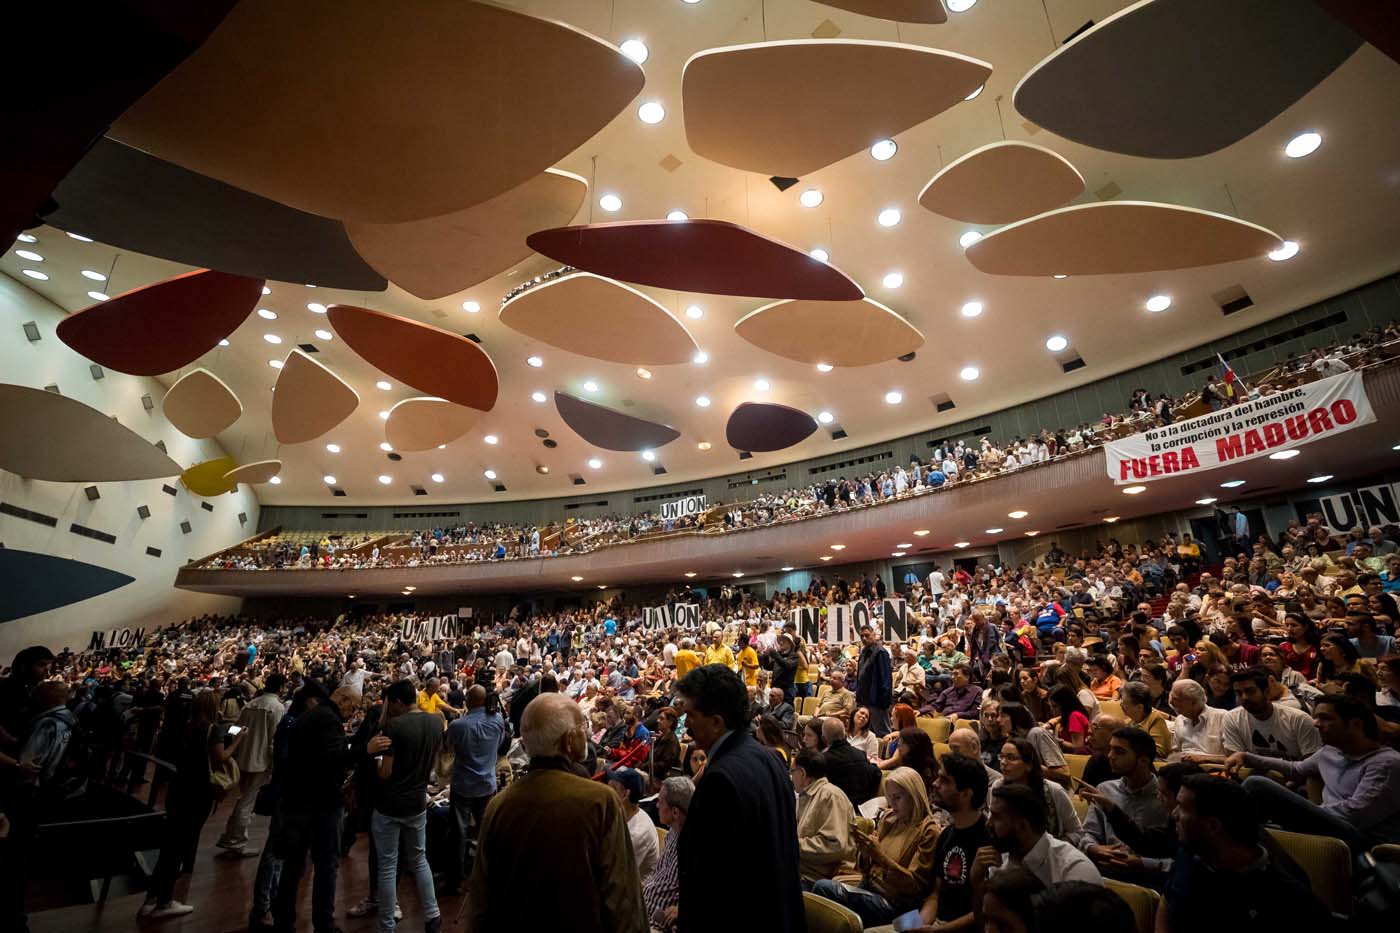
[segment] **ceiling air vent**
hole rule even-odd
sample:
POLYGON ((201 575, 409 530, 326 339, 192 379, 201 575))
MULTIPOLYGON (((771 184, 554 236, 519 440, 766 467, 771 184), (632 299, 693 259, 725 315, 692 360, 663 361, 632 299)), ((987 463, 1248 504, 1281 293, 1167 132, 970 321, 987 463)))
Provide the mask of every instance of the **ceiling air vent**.
POLYGON ((775 187, 780 192, 787 190, 798 183, 799 179, 794 177, 772 176, 769 180, 775 187))
POLYGON ((945 392, 930 395, 930 401, 935 407, 937 412, 941 413, 951 410, 956 407, 949 394, 945 392))
POLYGON ((581 475, 575 474, 569 476, 573 485, 578 486, 585 485, 586 481, 581 475))
POLYGON ((415 496, 426 496, 427 494, 426 489, 420 486, 414 485, 410 487, 412 491, 415 496))
POLYGON ((1237 285, 1211 295, 1213 299, 1221 309, 1223 315, 1228 316, 1253 306, 1254 302, 1242 286, 1237 285))
POLYGON ((1069 373, 1082 368, 1086 365, 1082 358, 1076 356, 1072 359, 1062 362, 1062 368, 1064 373, 1069 373))
POLYGON ((346 492, 342 489, 336 488, 332 488, 332 495, 335 497, 346 497, 346 492))
POLYGON ((909 352, 909 353, 902 355, 897 358, 899 362, 912 362, 916 357, 916 352, 914 351, 909 352))
POLYGON ((465 338, 470 340, 478 344, 483 343, 480 337, 474 333, 468 333, 463 335, 465 338))
POLYGON ((740 461, 752 459, 752 453, 748 451, 741 451, 739 454, 740 461))
POLYGON ((307 343, 298 344, 299 349, 308 354, 314 354, 319 352, 318 348, 313 344, 307 343))
POLYGON ((498 493, 507 491, 507 487, 503 484, 499 483, 493 483, 493 490, 498 493))
POLYGON ((837 427, 831 431, 831 436, 833 441, 837 441, 842 440, 848 437, 847 432, 842 428, 837 427))
POLYGON ((657 464, 652 467, 653 475, 665 475, 668 471, 663 465, 657 464))
POLYGON ((554 449, 558 447, 557 441, 547 438, 542 441, 542 445, 547 449, 554 449))

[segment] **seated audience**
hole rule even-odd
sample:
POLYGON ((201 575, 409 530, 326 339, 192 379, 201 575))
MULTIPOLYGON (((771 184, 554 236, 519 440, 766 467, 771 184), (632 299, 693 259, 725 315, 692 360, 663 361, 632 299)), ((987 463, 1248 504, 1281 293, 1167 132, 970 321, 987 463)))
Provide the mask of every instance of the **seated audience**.
POLYGON ((1154 742, 1157 756, 1164 758, 1172 751, 1172 740, 1167 716, 1159 709, 1155 707, 1151 689, 1146 683, 1129 683, 1123 687, 1121 699, 1121 706, 1129 724, 1149 734, 1154 742))
POLYGON ((658 816, 668 831, 666 842, 654 870, 643 885, 642 894, 645 911, 653 929, 665 933, 671 933, 675 926, 679 899, 678 846, 695 786, 688 777, 678 776, 668 778, 662 782, 657 797, 658 816))
POLYGON ((641 882, 644 886, 654 869, 659 856, 659 842, 652 819, 639 805, 645 794, 645 781, 640 773, 630 768, 617 768, 607 774, 607 783, 618 796, 622 804, 628 832, 632 845, 632 853, 641 882))
POLYGON ((1070 843, 1053 837, 1047 831, 1047 810, 1044 797, 1025 785, 1004 784, 992 789, 988 829, 992 845, 978 851, 974 861, 974 886, 978 878, 1015 868, 1025 869, 1046 887, 1068 880, 1102 884, 1102 876, 1090 859, 1070 843))
POLYGON ((801 878, 811 880, 832 877, 843 862, 852 856, 851 830, 856 814, 846 794, 828 781, 826 774, 826 759, 823 753, 805 748, 797 754, 790 771, 793 786, 797 794, 797 837, 801 878))
POLYGON ((1296 761, 1310 756, 1322 746, 1322 741, 1317 727, 1310 716, 1298 709, 1274 704, 1268 695, 1269 673, 1261 668, 1251 668, 1231 675, 1230 680, 1240 699, 1240 706, 1227 712, 1222 731, 1222 743, 1227 754, 1241 752, 1296 761))
POLYGON ((826 770, 828 779, 846 794, 852 805, 857 808, 877 793, 880 780, 880 770, 859 750, 850 745, 846 737, 845 727, 838 718, 822 719, 821 733, 825 747, 826 770))
POLYGON ((1045 828, 1055 838, 1072 842, 1077 841, 1082 831, 1081 822, 1066 791, 1057 783, 1045 779, 1037 749, 1027 739, 1009 739, 1002 747, 1001 762, 1001 779, 993 783, 993 790, 1005 784, 1025 785, 1041 799, 1046 811, 1045 828))
POLYGON ((1080 795, 1091 802, 1078 845, 1104 873, 1133 880, 1141 869, 1152 871, 1161 868, 1135 850, 1132 842, 1164 829, 1169 825, 1169 813, 1163 803, 1158 781, 1153 768, 1155 746, 1147 732, 1131 726, 1117 730, 1110 740, 1109 759, 1116 777, 1092 788, 1087 786, 1080 789, 1080 795))
POLYGON ((1177 715, 1172 722, 1172 753, 1183 760, 1197 763, 1223 761, 1225 752, 1222 735, 1227 712, 1208 706, 1205 689, 1196 681, 1183 678, 1174 683, 1170 692, 1170 704, 1177 715))

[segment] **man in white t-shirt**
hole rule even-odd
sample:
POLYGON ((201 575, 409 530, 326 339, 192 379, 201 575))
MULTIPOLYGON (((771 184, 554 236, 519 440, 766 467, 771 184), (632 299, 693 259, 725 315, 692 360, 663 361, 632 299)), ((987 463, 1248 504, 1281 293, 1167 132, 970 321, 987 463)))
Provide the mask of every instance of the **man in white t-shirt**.
POLYGON ((930 594, 936 598, 942 595, 944 591, 944 576, 941 570, 936 567, 930 573, 928 577, 929 589, 930 594))
POLYGON ((1296 761, 1303 759, 1317 751, 1324 744, 1311 716, 1301 710, 1272 703, 1268 695, 1268 671, 1259 666, 1231 674, 1231 682, 1241 706, 1227 712, 1222 733, 1222 743, 1227 753, 1241 752, 1296 761))

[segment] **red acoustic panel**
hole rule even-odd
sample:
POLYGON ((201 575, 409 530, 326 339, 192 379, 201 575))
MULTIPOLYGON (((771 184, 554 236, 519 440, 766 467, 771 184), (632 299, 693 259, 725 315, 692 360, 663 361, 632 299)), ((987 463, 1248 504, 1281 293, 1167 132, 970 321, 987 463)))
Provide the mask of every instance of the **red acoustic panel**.
POLYGON ((263 280, 209 270, 200 270, 127 292, 72 314, 57 326, 57 334, 71 349, 108 368, 131 375, 152 376, 177 370, 202 356, 235 330, 252 311, 262 294, 263 280))
POLYGON ((862 288, 838 269, 792 247, 735 224, 716 220, 686 220, 682 221, 627 221, 556 228, 533 233, 525 241, 532 249, 568 265, 617 280, 689 292, 750 297, 852 301, 865 297, 862 288))
POLYGON ((726 426, 726 439, 730 446, 739 451, 770 452, 784 449, 800 443, 817 430, 817 422, 805 412, 787 406, 770 403, 743 403, 732 412, 726 426))
POLYGON ((383 372, 424 393, 475 409, 490 411, 496 403, 499 385, 497 371, 489 356, 471 340, 426 324, 384 312, 352 306, 332 305, 327 313, 336 331, 356 353, 383 372))

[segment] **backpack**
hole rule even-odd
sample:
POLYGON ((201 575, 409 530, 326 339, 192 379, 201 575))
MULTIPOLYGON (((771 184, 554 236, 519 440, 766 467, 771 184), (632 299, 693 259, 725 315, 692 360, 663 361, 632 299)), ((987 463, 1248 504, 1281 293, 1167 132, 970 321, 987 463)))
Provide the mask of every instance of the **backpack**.
MULTIPOLYGON (((85 790, 88 779, 92 776, 95 766, 95 757, 85 731, 75 724, 67 730, 67 736, 60 759, 51 776, 41 782, 40 794, 55 799, 65 799, 77 796, 85 790)), ((58 718, 55 711, 39 717, 35 725, 47 718, 58 718)))

